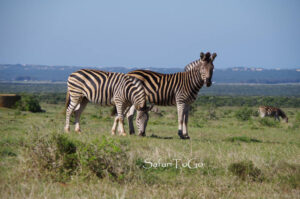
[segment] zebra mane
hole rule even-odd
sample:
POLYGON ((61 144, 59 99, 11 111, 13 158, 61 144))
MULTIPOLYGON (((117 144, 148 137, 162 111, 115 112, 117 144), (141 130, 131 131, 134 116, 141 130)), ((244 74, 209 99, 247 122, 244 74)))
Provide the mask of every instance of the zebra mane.
POLYGON ((196 60, 190 63, 184 67, 184 71, 189 71, 195 67, 195 66, 200 64, 200 60, 202 59, 197 59, 199 60, 196 60))

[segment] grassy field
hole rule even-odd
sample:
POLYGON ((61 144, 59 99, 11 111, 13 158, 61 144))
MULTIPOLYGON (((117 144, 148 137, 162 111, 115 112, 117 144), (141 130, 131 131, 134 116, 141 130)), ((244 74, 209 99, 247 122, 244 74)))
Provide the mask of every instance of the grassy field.
POLYGON ((81 120, 82 135, 78 135, 73 131, 69 134, 63 134, 64 118, 62 104, 42 104, 42 108, 47 112, 41 113, 22 112, 12 109, 0 108, 0 198, 300 198, 300 108, 284 108, 289 118, 289 123, 276 122, 272 119, 261 119, 257 117, 256 108, 200 106, 194 108, 190 117, 189 128, 190 140, 180 140, 177 134, 177 116, 175 107, 159 107, 160 113, 151 113, 146 137, 130 136, 122 137, 109 135, 113 120, 109 115, 110 109, 89 104, 81 120), (245 113, 250 110, 250 118, 241 118, 238 113, 245 113), (190 161, 193 168, 183 167, 190 161), (172 163, 167 167, 165 163, 172 163))

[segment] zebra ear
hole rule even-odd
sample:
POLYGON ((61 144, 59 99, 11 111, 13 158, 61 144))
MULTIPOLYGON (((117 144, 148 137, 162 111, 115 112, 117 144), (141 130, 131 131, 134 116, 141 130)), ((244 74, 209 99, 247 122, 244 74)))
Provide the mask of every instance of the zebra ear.
POLYGON ((213 62, 217 55, 218 54, 214 53, 211 55, 211 61, 213 62))
POLYGON ((200 54, 201 61, 202 60, 204 60, 205 55, 202 51, 200 54))

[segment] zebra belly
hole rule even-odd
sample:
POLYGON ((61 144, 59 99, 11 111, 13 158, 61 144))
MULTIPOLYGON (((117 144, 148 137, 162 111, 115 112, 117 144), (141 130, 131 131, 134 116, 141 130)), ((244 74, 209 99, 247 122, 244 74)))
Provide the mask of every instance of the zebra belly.
POLYGON ((115 105, 114 100, 112 97, 108 97, 107 99, 107 97, 102 95, 95 96, 91 95, 93 96, 85 96, 89 101, 89 102, 103 106, 110 106, 115 105))
POLYGON ((156 97, 149 95, 148 94, 146 98, 149 103, 161 106, 172 106, 176 105, 176 102, 175 97, 171 97, 173 96, 165 98, 158 97, 154 98, 156 97))

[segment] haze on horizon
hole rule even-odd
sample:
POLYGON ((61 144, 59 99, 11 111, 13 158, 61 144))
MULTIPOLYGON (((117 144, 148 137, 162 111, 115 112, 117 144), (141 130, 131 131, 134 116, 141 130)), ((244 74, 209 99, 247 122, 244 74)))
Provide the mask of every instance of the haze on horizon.
POLYGON ((300 1, 296 0, 252 0, 240 1, 236 0, 184 1, 173 0, 159 1, 105 1, 89 0, 85 1, 73 0, 50 0, 46 1, 30 0, 25 1, 17 0, 0 0, 0 64, 31 64, 54 65, 98 66, 109 67, 119 66, 128 67, 182 67, 199 58, 200 51, 205 51, 217 52, 218 56, 215 61, 215 68, 224 68, 241 66, 250 67, 277 68, 300 68, 300 1))

